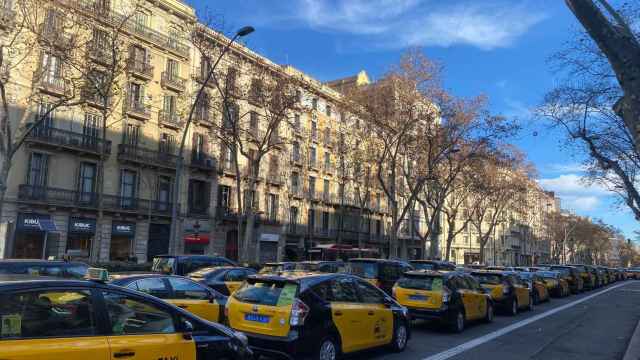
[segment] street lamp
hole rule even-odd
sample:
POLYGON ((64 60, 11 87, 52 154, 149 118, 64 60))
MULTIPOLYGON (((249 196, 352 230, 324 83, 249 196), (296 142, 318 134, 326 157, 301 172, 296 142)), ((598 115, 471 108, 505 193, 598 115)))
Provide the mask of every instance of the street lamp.
MULTIPOLYGON (((180 183, 183 167, 183 154, 188 130, 192 121, 194 108, 192 108, 184 128, 180 146, 176 163, 176 169, 172 197, 172 202, 170 238, 170 244, 172 245, 170 251, 174 253, 177 251, 178 237, 177 221, 178 217, 178 206, 180 190, 180 183)), ((244 26, 238 30, 226 45, 221 52, 213 65, 209 70, 206 78, 196 97, 195 103, 197 103, 202 95, 204 86, 208 83, 213 75, 216 68, 225 54, 229 50, 231 46, 239 37, 243 37, 250 34, 256 30, 250 26, 244 26)))

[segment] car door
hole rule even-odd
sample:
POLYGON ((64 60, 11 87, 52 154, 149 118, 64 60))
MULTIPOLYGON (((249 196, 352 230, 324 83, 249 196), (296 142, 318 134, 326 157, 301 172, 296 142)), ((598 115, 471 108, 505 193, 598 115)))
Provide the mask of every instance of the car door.
POLYGON ((484 318, 486 314, 487 308, 487 297, 477 280, 471 276, 465 275, 464 277, 469 287, 469 293, 472 298, 473 302, 473 306, 475 310, 475 314, 474 319, 484 318))
POLYGON ((524 307, 529 305, 529 289, 527 285, 516 276, 509 276, 509 280, 514 288, 514 289, 519 307, 524 307))
POLYGON ((175 317, 170 308, 144 298, 112 290, 101 290, 105 309, 107 313, 107 319, 110 332, 107 337, 111 353, 111 359, 116 360, 183 359, 196 359, 196 349, 194 339, 179 332, 175 317))
POLYGON ((197 316, 210 321, 219 322, 221 313, 221 307, 214 298, 211 292, 205 286, 186 278, 176 277, 168 277, 167 279, 172 295, 168 301, 184 309, 197 316))
POLYGON ((467 320, 471 320, 477 317, 477 308, 475 304, 473 293, 469 286, 468 282, 463 277, 459 276, 455 276, 453 280, 461 297, 465 312, 465 316, 467 320))
POLYGON ((368 317, 368 309, 360 302, 353 278, 347 277, 339 277, 330 281, 330 303, 332 320, 339 333, 342 346, 342 352, 347 353, 364 349, 368 347, 368 335, 367 330, 371 327, 368 317))
POLYGON ((367 309, 367 335, 369 338, 367 346, 372 347, 388 344, 392 341, 394 326, 394 319, 392 310, 385 303, 385 296, 381 291, 365 281, 357 279, 355 283, 360 299, 363 304, 367 309))
POLYGON ((0 293, 0 359, 23 360, 39 359, 56 360, 108 360, 110 356, 109 345, 105 334, 99 326, 95 299, 89 289, 53 289, 0 293))

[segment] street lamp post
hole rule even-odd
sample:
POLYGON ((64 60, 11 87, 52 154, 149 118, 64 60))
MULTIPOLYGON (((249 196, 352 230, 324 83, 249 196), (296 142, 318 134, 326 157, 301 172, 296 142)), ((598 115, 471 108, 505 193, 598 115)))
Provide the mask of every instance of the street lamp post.
MULTIPOLYGON (((192 106, 190 113, 184 128, 180 146, 176 163, 176 169, 172 197, 172 202, 170 238, 171 247, 169 251, 175 254, 178 249, 178 208, 180 197, 180 185, 183 168, 183 154, 187 136, 188 130, 191 124, 193 118, 194 106, 192 106)), ((252 33, 255 29, 250 26, 246 26, 239 29, 236 33, 225 46, 221 52, 213 65, 209 70, 203 84, 206 84, 210 81, 216 68, 225 54, 227 53, 231 46, 239 37, 243 37, 252 33)), ((195 103, 197 104, 203 94, 204 85, 203 85, 196 96, 195 103)))

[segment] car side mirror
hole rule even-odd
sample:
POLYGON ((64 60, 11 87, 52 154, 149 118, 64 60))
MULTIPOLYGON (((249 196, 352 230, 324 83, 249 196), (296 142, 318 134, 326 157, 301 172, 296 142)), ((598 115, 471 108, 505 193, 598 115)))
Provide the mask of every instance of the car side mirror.
POLYGON ((192 340, 192 334, 194 330, 194 328, 193 324, 189 321, 187 320, 183 320, 182 326, 183 328, 183 338, 186 340, 192 340))

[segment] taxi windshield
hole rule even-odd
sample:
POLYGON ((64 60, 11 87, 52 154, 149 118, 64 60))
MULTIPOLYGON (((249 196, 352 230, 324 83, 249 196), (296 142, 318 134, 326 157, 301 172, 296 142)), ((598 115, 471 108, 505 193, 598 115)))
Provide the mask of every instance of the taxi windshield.
POLYGON ((374 262, 351 262, 348 266, 348 273, 359 276, 363 278, 370 279, 374 279, 378 277, 378 264, 374 262))
POLYGON ((423 290, 432 291, 441 291, 443 286, 443 281, 442 277, 438 276, 406 276, 399 279, 398 284, 399 287, 407 289, 423 290))
POLYGON ((501 276, 493 274, 482 274, 474 273, 473 276, 477 278, 477 279, 481 284, 500 285, 502 280, 501 276))
POLYGON ((172 272, 171 270, 175 269, 175 267, 176 259, 172 257, 157 257, 153 259, 152 271, 155 272, 172 272))
POLYGON ((211 276, 216 274, 224 270, 225 269, 217 269, 213 267, 206 267, 208 268, 203 268, 193 272, 190 273, 186 276, 197 278, 201 278, 211 276))
POLYGON ((232 295, 238 300, 242 302, 261 305, 274 306, 286 306, 292 303, 298 288, 298 284, 280 281, 263 281, 259 280, 254 282, 247 282, 237 291, 232 295))

